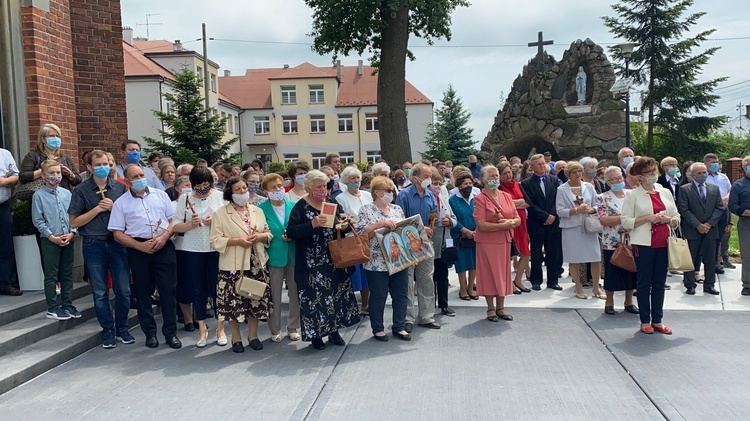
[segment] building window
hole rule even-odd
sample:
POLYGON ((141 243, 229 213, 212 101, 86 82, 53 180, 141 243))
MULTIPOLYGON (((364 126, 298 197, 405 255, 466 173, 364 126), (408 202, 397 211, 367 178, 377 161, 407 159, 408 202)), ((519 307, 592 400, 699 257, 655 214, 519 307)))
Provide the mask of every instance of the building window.
POLYGON ((309 100, 310 104, 320 104, 324 103, 324 89, 323 85, 309 85, 309 100))
POLYGON ((313 169, 318 169, 321 167, 325 165, 325 161, 326 153, 312 153, 312 165, 313 169))
POLYGON ((269 117, 265 116, 254 116, 255 126, 255 135, 261 135, 270 134, 270 124, 269 117))
POLYGON ((166 101, 166 111, 165 109, 166 114, 171 115, 175 114, 174 113, 174 111, 173 106, 171 101, 166 101))
POLYGON ((196 68, 197 77, 200 83, 201 82, 203 81, 203 71, 202 67, 198 66, 196 68))
POLYGON ((353 132, 353 119, 352 114, 338 114, 338 132, 353 132))
POLYGON ((376 150, 378 151, 367 151, 367 156, 366 158, 367 162, 375 163, 382 159, 381 150, 376 150))
POLYGON ((366 131, 378 131, 378 119, 377 114, 366 114, 365 117, 365 125, 366 131))
POLYGON ((284 105, 296 104, 296 86, 281 86, 281 104, 284 105))
POLYGON ((212 111, 212 115, 215 116, 219 115, 218 114, 218 112, 215 108, 210 111, 212 111))
POLYGON ((285 164, 297 161, 299 160, 299 154, 295 153, 291 154, 284 154, 284 164, 285 164))
POLYGON ((211 73, 210 75, 210 79, 211 91, 215 93, 217 92, 217 79, 215 74, 211 73))
POLYGON ((236 116, 234 120, 235 130, 235 134, 240 135, 240 125, 239 116, 236 116))
POLYGON ((227 132, 231 134, 235 134, 234 133, 233 116, 230 114, 228 114, 227 125, 227 132))
POLYGON ((347 165, 355 162, 354 157, 354 152, 340 152, 339 155, 341 162, 342 165, 347 165))
POLYGON ((310 115, 310 125, 311 123, 310 132, 313 133, 325 133, 325 115, 310 115))
POLYGON ((284 134, 294 134, 298 133, 297 120, 297 115, 293 116, 282 116, 282 129, 284 134))

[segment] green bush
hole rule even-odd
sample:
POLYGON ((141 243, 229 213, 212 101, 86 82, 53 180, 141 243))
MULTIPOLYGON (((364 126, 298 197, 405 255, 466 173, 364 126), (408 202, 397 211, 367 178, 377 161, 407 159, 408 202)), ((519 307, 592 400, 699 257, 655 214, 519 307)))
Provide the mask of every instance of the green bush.
POLYGON ((268 166, 268 172, 270 173, 287 170, 284 165, 283 163, 275 162, 270 162, 268 166))
POLYGON ((16 201, 12 207, 12 211, 14 232, 14 236, 33 235, 35 234, 36 230, 32 223, 31 210, 31 202, 27 201, 16 201))

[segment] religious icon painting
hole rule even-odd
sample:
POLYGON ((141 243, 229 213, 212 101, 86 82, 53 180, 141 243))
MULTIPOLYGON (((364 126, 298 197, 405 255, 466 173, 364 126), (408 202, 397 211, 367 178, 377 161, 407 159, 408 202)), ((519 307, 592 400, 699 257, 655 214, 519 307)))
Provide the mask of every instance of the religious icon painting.
POLYGON ((421 220, 419 216, 413 216, 397 223, 395 230, 381 229, 375 231, 376 238, 383 254, 389 273, 393 274, 423 261, 430 257, 434 256, 434 251, 431 242, 427 236, 421 220))

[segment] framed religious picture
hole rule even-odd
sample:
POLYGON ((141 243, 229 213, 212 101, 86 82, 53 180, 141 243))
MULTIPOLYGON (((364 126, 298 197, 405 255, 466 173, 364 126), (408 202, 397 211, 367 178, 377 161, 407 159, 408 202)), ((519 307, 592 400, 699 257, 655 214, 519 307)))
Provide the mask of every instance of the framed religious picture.
POLYGON ((380 247, 390 274, 398 272, 421 262, 434 255, 432 243, 427 236, 420 217, 417 215, 403 220, 396 224, 396 228, 392 231, 384 228, 375 231, 376 238, 380 247))
POLYGON ((337 218, 337 209, 338 205, 333 203, 323 202, 321 209, 320 216, 325 217, 325 223, 321 226, 328 228, 333 228, 337 218))

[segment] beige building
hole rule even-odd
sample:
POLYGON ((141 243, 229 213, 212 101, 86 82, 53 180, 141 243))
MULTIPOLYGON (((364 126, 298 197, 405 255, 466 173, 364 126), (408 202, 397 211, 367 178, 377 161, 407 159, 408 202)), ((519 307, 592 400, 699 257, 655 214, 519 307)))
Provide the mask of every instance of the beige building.
MULTIPOLYGON (((360 61, 358 66, 317 67, 309 63, 290 68, 249 69, 243 76, 231 76, 227 73, 220 79, 221 93, 240 107, 238 128, 242 131, 243 161, 248 162, 257 158, 267 162, 285 162, 304 160, 319 169, 327 153, 338 153, 344 163, 377 161, 381 155, 378 128, 377 103, 377 75, 373 75, 373 69, 360 61)), ((433 102, 406 81, 406 105, 409 132, 413 157, 420 157, 419 152, 424 151, 427 125, 433 121, 433 102)))

